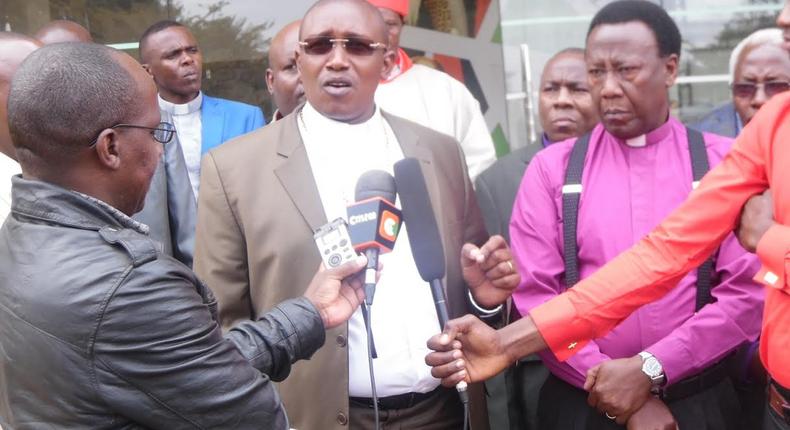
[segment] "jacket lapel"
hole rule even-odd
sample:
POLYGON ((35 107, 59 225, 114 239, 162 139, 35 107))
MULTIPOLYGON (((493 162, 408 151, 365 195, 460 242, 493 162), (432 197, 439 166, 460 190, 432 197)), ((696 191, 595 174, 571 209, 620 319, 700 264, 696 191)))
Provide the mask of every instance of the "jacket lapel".
MULTIPOLYGON (((447 258, 447 251, 448 242, 446 227, 442 222, 445 218, 442 204, 439 184, 437 176, 437 168, 433 165, 434 163, 432 152, 420 142, 420 137, 414 130, 415 124, 401 118, 394 116, 382 111, 382 113, 392 129, 397 138, 405 157, 415 158, 419 160, 425 180, 434 214, 441 233, 443 249, 445 250, 445 261, 447 258)), ((444 282, 445 294, 447 291, 447 276, 445 273, 444 282)), ((452 265, 448 265, 446 261, 446 266, 449 271, 452 265)))
POLYGON ((222 142, 222 138, 224 125, 224 111, 221 105, 215 98, 209 97, 204 95, 203 102, 201 108, 201 154, 205 154, 211 149, 217 146, 222 142))
POLYGON ((382 111, 382 113, 394 132, 403 151, 405 157, 415 158, 420 160, 431 202, 437 221, 442 219, 439 186, 436 169, 433 165, 433 159, 432 152, 420 143, 420 136, 414 130, 414 124, 405 120, 382 111))
POLYGON ((280 135, 277 140, 277 152, 282 162, 275 169, 275 173, 285 190, 304 219, 313 231, 327 222, 326 218, 307 154, 296 121, 296 114, 292 113, 278 122, 283 122, 280 131, 280 135))

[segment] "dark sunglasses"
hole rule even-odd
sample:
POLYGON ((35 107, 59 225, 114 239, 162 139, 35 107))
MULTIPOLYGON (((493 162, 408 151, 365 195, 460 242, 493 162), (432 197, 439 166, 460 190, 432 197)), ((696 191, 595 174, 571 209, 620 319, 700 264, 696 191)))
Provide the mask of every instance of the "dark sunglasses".
MULTIPOLYGON (((117 124, 108 128, 112 129, 121 128, 134 128, 148 130, 156 141, 160 143, 165 144, 171 141, 176 131, 173 124, 166 122, 160 122, 157 127, 148 127, 130 124, 117 124)), ((98 138, 98 136, 91 142, 90 147, 96 145, 98 138)))
POLYGON ((731 87, 734 96, 740 98, 753 98, 755 95, 759 86, 762 86, 765 93, 768 98, 788 90, 790 89, 790 82, 777 80, 762 83, 740 82, 733 83, 731 87))
POLYGON ((329 36, 318 36, 309 38, 298 42, 306 54, 311 55, 325 55, 332 51, 336 45, 342 46, 348 54, 356 56, 370 56, 378 49, 387 49, 385 44, 368 39, 356 37, 340 38, 333 38, 329 36))

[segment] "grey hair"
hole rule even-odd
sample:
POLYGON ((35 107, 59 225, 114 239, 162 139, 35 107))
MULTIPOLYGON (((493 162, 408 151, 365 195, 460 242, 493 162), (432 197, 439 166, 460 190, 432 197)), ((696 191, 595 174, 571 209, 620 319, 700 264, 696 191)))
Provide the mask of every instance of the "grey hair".
POLYGON ((732 84, 734 77, 735 69, 740 59, 741 54, 749 49, 760 45, 771 44, 781 46, 783 42, 783 34, 781 29, 775 28, 759 29, 752 33, 738 43, 731 53, 729 61, 729 83, 732 84))

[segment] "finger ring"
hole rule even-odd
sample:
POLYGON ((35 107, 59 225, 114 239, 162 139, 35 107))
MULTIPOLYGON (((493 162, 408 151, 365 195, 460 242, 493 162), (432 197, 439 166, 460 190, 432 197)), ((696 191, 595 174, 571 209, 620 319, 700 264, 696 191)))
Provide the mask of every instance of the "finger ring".
POLYGON ((509 272, 514 272, 514 268, 512 262, 510 261, 505 262, 507 263, 509 268, 509 272))
POLYGON ((607 412, 605 412, 605 416, 610 419, 613 420, 617 419, 616 418, 616 416, 613 416, 611 415, 607 412))

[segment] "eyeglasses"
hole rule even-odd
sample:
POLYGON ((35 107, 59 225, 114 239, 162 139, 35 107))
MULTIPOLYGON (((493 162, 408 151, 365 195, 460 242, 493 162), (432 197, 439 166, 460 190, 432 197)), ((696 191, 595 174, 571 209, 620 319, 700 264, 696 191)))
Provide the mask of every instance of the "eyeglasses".
POLYGON ((332 51, 336 45, 342 46, 350 55, 359 56, 370 56, 378 49, 386 49, 387 45, 368 39, 356 37, 340 38, 334 38, 327 36, 310 37, 298 42, 306 54, 311 55, 325 55, 332 51))
POLYGON ((736 82, 731 85, 733 96, 740 98, 750 99, 755 96, 758 88, 762 86, 765 93, 768 98, 788 90, 790 89, 790 82, 777 80, 762 83, 742 82, 736 82))
MULTIPOLYGON (((148 127, 130 124, 117 124, 108 128, 112 129, 121 128, 134 128, 148 130, 156 141, 160 143, 165 144, 171 141, 176 131, 175 127, 173 124, 166 122, 160 122, 157 127, 148 127)), ((98 142, 98 135, 89 146, 92 147, 98 142)))

